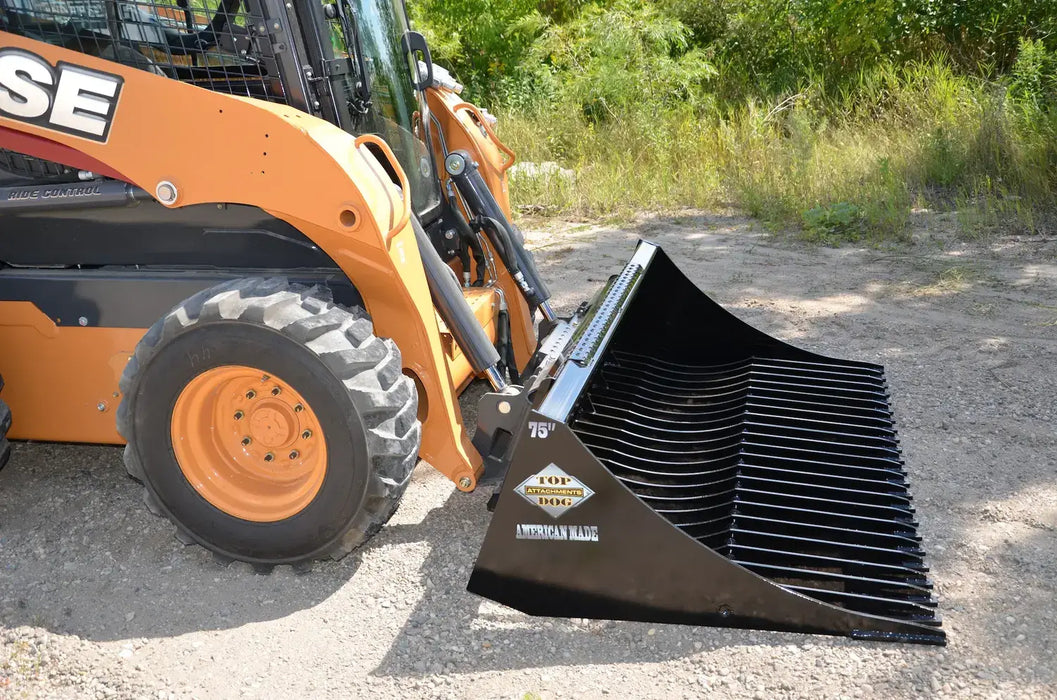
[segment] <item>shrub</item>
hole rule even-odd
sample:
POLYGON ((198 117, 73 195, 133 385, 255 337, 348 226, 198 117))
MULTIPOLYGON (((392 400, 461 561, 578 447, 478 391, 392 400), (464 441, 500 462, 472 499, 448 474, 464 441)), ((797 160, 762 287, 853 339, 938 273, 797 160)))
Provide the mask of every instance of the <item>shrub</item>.
POLYGON ((1057 108, 1057 51, 1049 51, 1041 40, 1021 39, 1017 58, 1011 70, 1010 96, 1032 111, 1044 111, 1057 108))
POLYGON ((563 106, 574 106, 593 122, 613 119, 644 111, 654 114, 664 110, 700 107, 705 82, 716 73, 704 51, 690 46, 690 30, 677 19, 664 13, 651 2, 640 0, 618 0, 610 6, 590 5, 572 22, 550 25, 536 45, 533 53, 556 77, 556 101, 563 106))
POLYGON ((470 96, 482 97, 489 101, 505 102, 527 90, 540 73, 538 64, 529 58, 530 49, 546 25, 546 19, 538 12, 536 0, 415 0, 410 6, 413 25, 426 36, 436 60, 452 70, 457 79, 466 85, 470 96))
POLYGON ((817 206, 807 210, 802 215, 805 234, 809 239, 825 243, 831 243, 843 240, 857 241, 861 236, 864 223, 864 215, 858 206, 847 202, 839 202, 826 206, 817 206))

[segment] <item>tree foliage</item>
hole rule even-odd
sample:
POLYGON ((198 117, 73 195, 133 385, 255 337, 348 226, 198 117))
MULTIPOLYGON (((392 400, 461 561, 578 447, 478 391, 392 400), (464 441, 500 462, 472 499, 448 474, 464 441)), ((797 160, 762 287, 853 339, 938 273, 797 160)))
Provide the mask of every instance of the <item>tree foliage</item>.
POLYGON ((552 76, 561 76, 552 83, 553 94, 561 104, 578 107, 589 120, 599 121, 647 107, 651 111, 675 109, 683 105, 696 106, 702 98, 706 82, 717 74, 704 49, 691 45, 692 31, 676 18, 663 12, 655 5, 634 0, 619 0, 610 6, 590 5, 575 20, 562 24, 551 24, 536 43, 533 54, 552 76))
POLYGON ((513 192, 524 201, 575 213, 605 213, 674 206, 736 206, 765 220, 800 227, 810 239, 823 242, 903 235, 914 208, 957 207, 968 230, 1057 231, 1057 0, 409 0, 417 26, 429 36, 437 57, 467 85, 468 95, 503 111, 502 135, 529 161, 559 161, 576 172, 575 188, 551 178, 517 178, 513 192))
POLYGON ((1052 65, 1037 57, 1057 51, 1057 0, 409 0, 415 25, 427 34, 438 60, 452 69, 474 94, 515 108, 577 103, 592 120, 636 105, 652 110, 678 104, 696 107, 788 93, 817 82, 835 93, 855 84, 878 65, 930 61, 939 57, 964 73, 993 78, 1033 71, 1052 74, 1052 65))

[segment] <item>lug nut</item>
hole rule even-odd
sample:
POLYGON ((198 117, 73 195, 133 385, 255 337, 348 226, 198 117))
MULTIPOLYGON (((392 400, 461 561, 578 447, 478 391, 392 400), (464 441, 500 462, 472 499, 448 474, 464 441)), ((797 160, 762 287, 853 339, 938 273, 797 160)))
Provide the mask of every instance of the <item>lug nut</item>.
POLYGON ((301 437, 306 440, 309 439, 312 435, 312 431, 307 429, 302 433, 301 437))
POLYGON ((298 413, 303 411, 304 409, 303 405, 299 403, 294 406, 294 411, 298 413))
POLYGON ((239 410, 234 413, 234 418, 236 421, 241 420, 244 416, 244 415, 243 411, 239 410))
POLYGON ((274 455, 270 452, 266 453, 264 457, 264 461, 269 462, 273 461, 274 459, 274 455))
POLYGON ((248 390, 245 395, 247 399, 254 399, 257 393, 253 390, 248 390))
POLYGON ((251 438, 247 436, 242 439, 241 444, 244 446, 249 446, 252 442, 251 438))
POLYGON ((290 452, 289 457, 292 460, 296 460, 299 456, 299 452, 298 450, 294 450, 290 452))
POLYGON ((281 388, 279 387, 275 387, 271 390, 271 394, 274 396, 278 396, 281 392, 281 388))

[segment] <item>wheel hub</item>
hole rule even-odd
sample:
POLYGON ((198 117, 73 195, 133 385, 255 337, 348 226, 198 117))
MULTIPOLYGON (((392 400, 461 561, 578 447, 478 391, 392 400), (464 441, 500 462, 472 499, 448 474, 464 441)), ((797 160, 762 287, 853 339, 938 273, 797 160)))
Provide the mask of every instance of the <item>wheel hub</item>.
POLYGON ((326 472, 326 447, 316 415, 300 393, 280 378, 248 366, 222 366, 205 371, 190 381, 179 396, 173 410, 171 433, 174 452, 182 472, 192 487, 212 505, 232 516, 258 522, 273 522, 296 515, 316 497, 326 472))
POLYGON ((261 405, 253 409, 249 419, 250 436, 254 441, 269 447, 278 447, 290 443, 298 434, 298 422, 291 408, 278 402, 271 402, 279 405, 261 405))

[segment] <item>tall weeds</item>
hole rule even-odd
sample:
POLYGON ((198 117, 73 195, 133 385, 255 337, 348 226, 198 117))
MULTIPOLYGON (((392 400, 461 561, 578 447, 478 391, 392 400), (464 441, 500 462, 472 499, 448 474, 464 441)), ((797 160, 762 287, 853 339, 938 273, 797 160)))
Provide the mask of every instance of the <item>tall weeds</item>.
POLYGON ((877 67, 860 73, 856 82, 831 91, 820 77, 780 99, 748 99, 734 105, 654 110, 628 108, 604 120, 591 119, 573 106, 540 108, 503 114, 500 134, 528 161, 555 161, 575 172, 575 180, 545 175, 516 177, 512 189, 516 204, 538 206, 556 214, 585 216, 614 215, 678 207, 737 207, 776 225, 795 225, 817 241, 903 237, 915 206, 958 210, 963 231, 975 236, 999 225, 1029 232, 1053 230, 1057 187, 1057 120, 1051 112, 1033 106, 1008 85, 956 73, 942 56, 929 62, 877 67))
POLYGON ((904 236, 915 207, 956 209, 964 232, 975 235, 998 226, 1024 231, 1053 230, 1057 187, 1057 18, 1053 0, 1005 0, 1000 3, 932 0, 412 0, 412 16, 435 45, 435 55, 467 83, 467 97, 484 101, 502 115, 501 131, 527 161, 555 161, 575 172, 575 180, 545 175, 519 177, 512 188, 516 201, 565 215, 624 215, 646 209, 732 205, 779 225, 797 224, 807 236, 826 241, 904 236))

